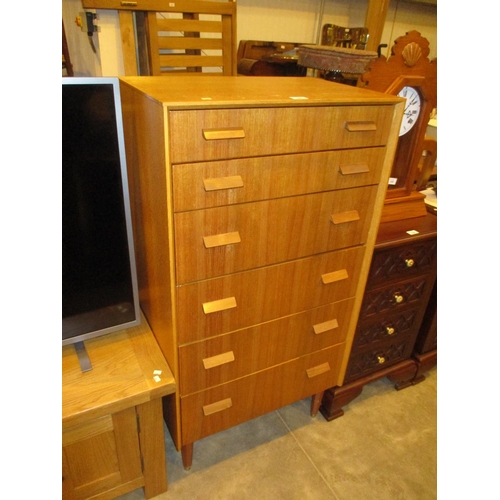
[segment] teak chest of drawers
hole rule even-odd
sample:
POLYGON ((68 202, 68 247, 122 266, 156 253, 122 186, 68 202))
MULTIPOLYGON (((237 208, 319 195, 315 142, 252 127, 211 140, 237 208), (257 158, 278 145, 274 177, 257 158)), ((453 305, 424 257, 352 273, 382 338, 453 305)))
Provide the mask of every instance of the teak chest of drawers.
POLYGON ((179 393, 164 400, 164 416, 177 448, 182 450, 185 468, 190 468, 194 441, 311 395, 315 414, 325 388, 342 384, 370 262, 396 142, 403 101, 392 96, 330 83, 316 78, 186 77, 131 77, 122 79, 121 89, 141 303, 144 312, 178 382, 179 393))

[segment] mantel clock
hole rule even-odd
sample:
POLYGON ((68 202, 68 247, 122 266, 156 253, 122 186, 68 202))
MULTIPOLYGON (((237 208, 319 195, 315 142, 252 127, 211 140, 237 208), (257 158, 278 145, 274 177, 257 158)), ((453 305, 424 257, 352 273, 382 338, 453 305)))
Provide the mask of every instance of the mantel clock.
POLYGON ((422 158, 422 154, 427 148, 425 134, 432 110, 437 107, 437 60, 429 61, 429 42, 416 31, 412 31, 395 40, 389 60, 382 56, 370 64, 368 71, 361 76, 358 85, 364 87, 405 98, 406 102, 399 135, 398 144, 386 196, 386 205, 393 205, 398 202, 406 203, 410 209, 406 211, 400 209, 398 217, 402 218, 415 216, 425 209, 424 203, 416 212, 412 209, 413 205, 408 205, 409 201, 422 200, 424 196, 414 191, 414 185, 419 173, 419 163, 422 158))

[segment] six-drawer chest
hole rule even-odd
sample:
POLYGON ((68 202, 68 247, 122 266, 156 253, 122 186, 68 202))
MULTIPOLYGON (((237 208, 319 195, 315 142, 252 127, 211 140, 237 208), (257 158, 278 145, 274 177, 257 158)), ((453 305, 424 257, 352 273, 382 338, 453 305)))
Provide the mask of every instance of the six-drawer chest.
POLYGON ((182 450, 184 466, 190 468, 195 441, 311 395, 313 415, 317 412, 325 390, 343 383, 367 279, 396 144, 403 103, 400 98, 315 78, 181 77, 129 77, 121 79, 121 89, 141 305, 161 349, 174 373, 179 391, 164 399, 164 417, 177 448, 182 450))

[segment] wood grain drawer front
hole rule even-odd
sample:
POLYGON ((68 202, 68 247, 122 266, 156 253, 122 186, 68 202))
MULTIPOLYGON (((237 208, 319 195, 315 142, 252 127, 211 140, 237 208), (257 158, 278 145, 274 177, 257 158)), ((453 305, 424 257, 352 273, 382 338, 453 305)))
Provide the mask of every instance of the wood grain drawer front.
POLYGON ((368 286, 372 287, 388 280, 409 277, 413 275, 425 273, 432 271, 436 265, 437 253, 437 238, 422 241, 383 250, 375 249, 372 260, 368 282, 368 286))
POLYGON ((366 292, 361 307, 360 318, 366 319, 371 316, 383 313, 394 312, 398 310, 405 309, 410 306, 415 306, 419 305, 423 297, 428 293, 429 289, 432 285, 432 280, 427 276, 418 277, 375 290, 366 292))
POLYGON ((360 317, 360 322, 357 327, 352 349, 353 354, 358 350, 369 346, 373 346, 392 339, 398 339, 403 336, 411 334, 415 329, 418 316, 418 307, 412 309, 403 311, 396 314, 384 314, 382 318, 377 317, 370 322, 366 323, 360 317))
POLYGON ((356 291, 362 259, 365 251, 365 247, 356 247, 348 249, 332 252, 308 258, 189 284, 177 287, 177 303, 182 305, 177 312, 177 328, 180 344, 187 343, 258 324, 317 307, 353 297, 356 291), (206 304, 233 297, 237 307, 231 307, 211 313, 205 313, 206 304), (328 284, 323 284, 322 275, 339 272, 339 279, 328 284))
POLYGON ((345 341, 354 299, 342 301, 294 315, 202 341, 185 345, 179 348, 180 377, 180 392, 182 396, 224 383, 282 363, 306 354, 326 348, 345 341))
POLYGON ((348 190, 334 191, 210 209, 178 213, 174 215, 176 250, 176 265, 177 283, 181 284, 264 266, 365 243, 370 225, 377 186, 368 186, 348 190))
POLYGON ((392 106, 327 106, 227 109, 191 110, 177 110, 169 112, 171 151, 171 163, 179 163, 293 153, 377 146, 384 146, 387 142, 393 111, 392 106))
POLYGON ((367 351, 362 351, 357 354, 351 355, 347 369, 345 381, 356 379, 362 376, 367 375, 405 360, 410 357, 414 342, 414 336, 406 336, 387 344, 367 351))
POLYGON ((174 212, 183 211, 306 194, 375 184, 379 183, 386 147, 371 148, 276 156, 172 165, 174 212))
POLYGON ((223 430, 274 410, 336 385, 338 381, 340 362, 345 346, 342 344, 311 354, 237 380, 181 398, 181 410, 182 442, 187 444, 209 435, 223 430))

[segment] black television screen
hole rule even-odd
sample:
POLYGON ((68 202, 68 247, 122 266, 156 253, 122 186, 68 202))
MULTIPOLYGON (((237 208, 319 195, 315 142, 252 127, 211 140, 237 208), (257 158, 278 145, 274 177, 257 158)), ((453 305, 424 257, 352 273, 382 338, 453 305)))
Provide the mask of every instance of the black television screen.
POLYGON ((118 78, 63 78, 62 94, 62 345, 74 343, 140 324, 140 317, 129 199, 119 87, 118 78))

